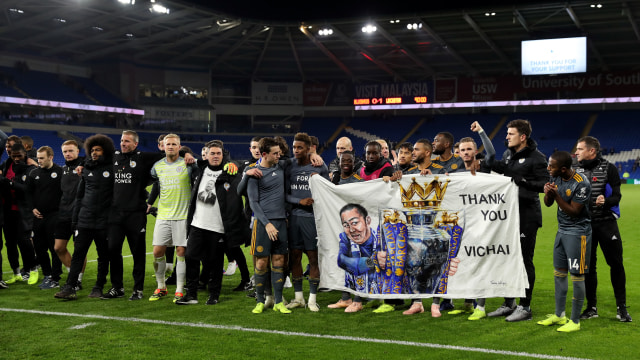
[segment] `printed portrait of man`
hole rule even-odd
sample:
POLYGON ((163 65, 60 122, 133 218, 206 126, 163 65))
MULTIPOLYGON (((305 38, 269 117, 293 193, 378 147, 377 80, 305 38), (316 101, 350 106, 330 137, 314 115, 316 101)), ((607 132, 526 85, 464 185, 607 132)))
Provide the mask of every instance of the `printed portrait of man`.
POLYGON ((206 204, 210 204, 211 205, 215 204, 216 200, 216 196, 214 192, 215 182, 215 180, 209 180, 206 184, 205 188, 204 190, 199 192, 198 195, 198 199, 206 204))
POLYGON ((345 271, 345 287, 363 293, 379 293, 378 284, 376 280, 376 269, 377 263, 375 247, 376 243, 376 232, 371 227, 371 219, 366 209, 360 205, 356 204, 347 204, 340 211, 341 222, 343 227, 344 232, 339 235, 339 243, 338 266, 345 271))

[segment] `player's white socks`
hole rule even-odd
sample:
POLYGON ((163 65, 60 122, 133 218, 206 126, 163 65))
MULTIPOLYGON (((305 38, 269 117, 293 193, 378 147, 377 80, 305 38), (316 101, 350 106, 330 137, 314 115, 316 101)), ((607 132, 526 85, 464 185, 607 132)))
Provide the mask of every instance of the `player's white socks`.
POLYGON ((309 300, 308 302, 309 304, 313 304, 316 303, 316 294, 310 294, 309 296, 309 300))
POLYGON ((154 258, 153 266, 154 266, 155 273, 158 286, 158 289, 166 289, 165 278, 166 264, 166 260, 165 256, 160 257, 154 258))
POLYGON ((176 292, 183 293, 184 293, 184 289, 186 277, 186 267, 185 256, 177 256, 176 273, 176 292))
POLYGON ((303 301, 304 303, 304 295, 302 291, 296 291, 295 294, 295 300, 296 300, 302 303, 303 301))

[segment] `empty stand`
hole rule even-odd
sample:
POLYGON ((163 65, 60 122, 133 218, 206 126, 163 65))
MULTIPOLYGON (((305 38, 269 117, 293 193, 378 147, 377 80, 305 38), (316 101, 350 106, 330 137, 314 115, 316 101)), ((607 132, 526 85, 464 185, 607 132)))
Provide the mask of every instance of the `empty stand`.
POLYGON ((0 81, 0 95, 16 97, 84 104, 130 108, 133 107, 109 92, 90 79, 78 77, 31 70, 20 70, 9 67, 0 67, 0 78, 8 79, 5 81, 0 81))

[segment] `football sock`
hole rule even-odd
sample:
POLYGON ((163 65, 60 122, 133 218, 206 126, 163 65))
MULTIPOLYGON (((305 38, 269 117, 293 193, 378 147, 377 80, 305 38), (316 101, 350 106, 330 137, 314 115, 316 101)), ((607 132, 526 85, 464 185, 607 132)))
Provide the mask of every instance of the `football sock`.
POLYGON ((291 279, 293 284, 294 291, 297 293, 298 292, 302 293, 303 289, 303 278, 301 277, 297 278, 293 278, 291 279))
POLYGON ((556 270, 554 271, 555 293, 555 308, 556 306, 555 314, 560 317, 559 313, 560 314, 565 312, 566 304, 566 300, 568 289, 568 284, 567 273, 556 270))
POLYGON ((284 268, 281 266, 273 266, 271 273, 271 281, 273 286, 274 296, 274 300, 276 304, 282 302, 282 295, 284 287, 285 278, 284 273, 284 268))
POLYGON ((158 257, 154 258, 153 266, 154 266, 155 273, 158 286, 159 289, 163 289, 166 288, 165 280, 166 260, 164 256, 160 257, 158 257))
POLYGON ((186 267, 185 256, 177 256, 176 273, 176 292, 183 293, 184 293, 184 288, 186 276, 186 267))
POLYGON ((321 279, 315 278, 311 278, 311 277, 309 278, 310 292, 312 294, 316 294, 319 286, 320 280, 321 279))
POLYGON ((267 276, 267 272, 264 270, 255 269, 254 273, 254 277, 256 292, 256 298, 258 302, 264 303, 265 301, 265 285, 267 276))
POLYGON ((264 289, 264 294, 267 295, 273 295, 272 287, 271 274, 271 270, 269 269, 268 268, 265 272, 264 289))
POLYGON ((586 289, 585 282, 585 276, 571 275, 573 286, 573 293, 572 304, 571 319, 574 323, 579 324, 581 312, 584 301, 586 289))

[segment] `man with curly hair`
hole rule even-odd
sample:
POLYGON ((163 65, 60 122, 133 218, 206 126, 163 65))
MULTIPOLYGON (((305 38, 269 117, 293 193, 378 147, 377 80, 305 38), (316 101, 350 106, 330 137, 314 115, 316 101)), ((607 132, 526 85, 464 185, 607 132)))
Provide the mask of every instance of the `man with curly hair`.
POLYGON ((89 297, 98 298, 102 296, 102 290, 105 284, 109 266, 107 231, 109 210, 112 204, 113 192, 113 156, 115 151, 113 142, 108 136, 97 134, 88 138, 85 142, 85 151, 91 157, 85 162, 82 174, 82 178, 78 186, 76 201, 72 221, 73 226, 76 230, 75 236, 74 251, 71 262, 71 268, 65 286, 53 297, 69 300, 77 299, 76 288, 79 274, 82 270, 85 258, 92 242, 95 241, 98 255, 98 264, 97 279, 89 297))

